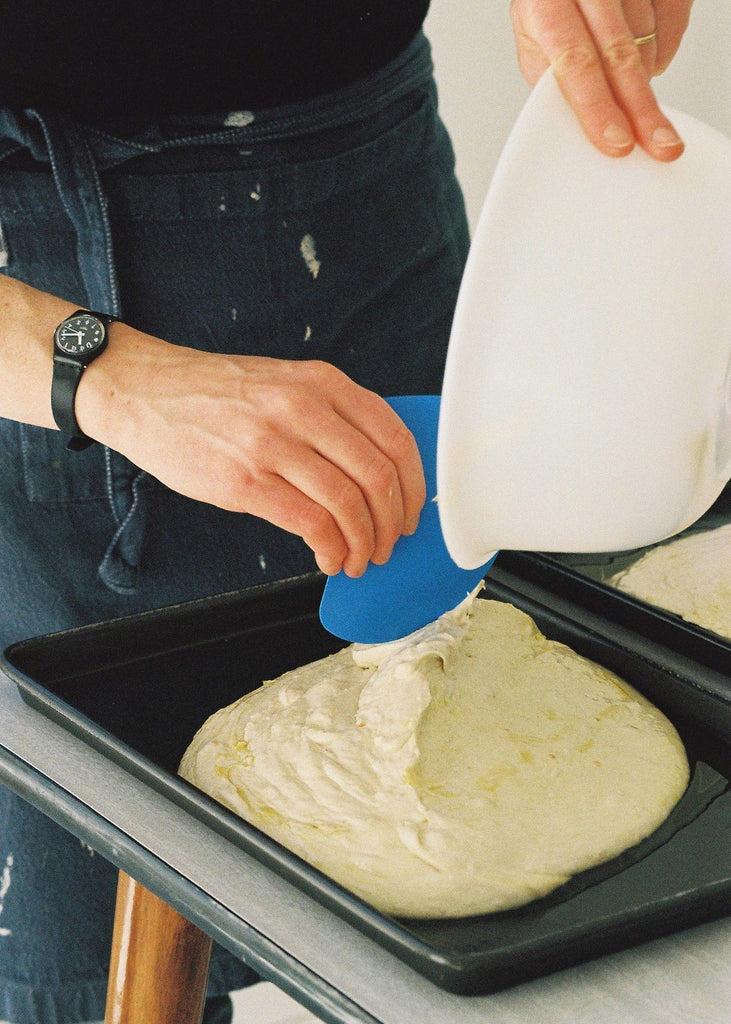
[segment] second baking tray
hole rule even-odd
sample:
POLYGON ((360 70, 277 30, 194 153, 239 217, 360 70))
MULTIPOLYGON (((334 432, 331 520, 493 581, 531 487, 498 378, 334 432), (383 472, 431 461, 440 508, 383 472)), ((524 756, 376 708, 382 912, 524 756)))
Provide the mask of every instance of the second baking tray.
MULTIPOLYGON (((652 545, 637 550, 599 554, 569 554, 501 551, 498 562, 500 569, 521 580, 520 588, 533 591, 537 588, 565 607, 580 608, 583 615, 594 615, 597 628, 605 630, 646 657, 651 649, 671 672, 691 673, 697 686, 715 703, 708 720, 711 727, 721 730, 731 739, 731 640, 713 631, 610 585, 607 581, 611 576, 629 567, 647 552, 660 545, 652 545)), ((731 524, 731 485, 729 485, 706 514, 677 537, 710 531, 731 524)))
POLYGON ((324 581, 316 575, 24 641, 5 651, 5 670, 15 679, 25 700, 111 757, 223 836, 355 925, 441 987, 460 993, 486 993, 662 934, 731 913, 731 752, 694 713, 697 689, 692 680, 679 678, 552 608, 488 576, 485 597, 509 600, 532 615, 545 633, 620 674, 662 708, 674 722, 686 744, 693 772, 689 789, 662 827, 646 840, 612 861, 579 875, 547 897, 510 912, 451 920, 403 920, 383 915, 176 776, 176 767, 193 734, 209 714, 281 672, 334 651, 342 644, 323 630, 316 615, 324 581))
POLYGON ((547 604, 568 618, 580 621, 585 628, 609 637, 617 647, 624 647, 642 660, 657 662, 669 676, 667 685, 677 692, 680 710, 698 720, 706 727, 731 743, 731 641, 612 587, 551 555, 520 552, 501 552, 492 573, 495 579, 520 592, 526 601, 534 600, 539 604, 547 604), (688 681, 695 692, 692 700, 686 700, 688 681))

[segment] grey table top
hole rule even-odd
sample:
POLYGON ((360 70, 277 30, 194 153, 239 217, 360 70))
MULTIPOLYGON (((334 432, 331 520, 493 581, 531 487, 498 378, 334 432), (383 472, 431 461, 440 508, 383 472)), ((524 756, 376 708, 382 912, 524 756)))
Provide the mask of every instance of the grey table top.
POLYGON ((459 996, 441 990, 308 896, 218 835, 108 758, 23 703, 14 683, 0 671, 0 780, 12 787, 251 962, 259 971, 328 1021, 395 1024, 520 1024, 539 1020, 544 1024, 688 1024, 720 1024, 729 1020, 731 1001, 731 917, 696 927, 492 995, 459 996))

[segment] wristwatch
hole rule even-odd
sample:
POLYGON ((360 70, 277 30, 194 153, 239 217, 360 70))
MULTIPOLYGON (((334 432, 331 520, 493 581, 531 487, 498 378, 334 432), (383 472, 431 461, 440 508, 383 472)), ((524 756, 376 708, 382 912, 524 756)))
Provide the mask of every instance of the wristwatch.
POLYGON ((84 369, 107 348, 109 327, 116 318, 106 314, 81 309, 76 311, 60 323, 54 333, 53 371, 51 401, 54 420, 61 431, 69 436, 68 449, 79 451, 88 447, 95 442, 82 432, 75 418, 75 396, 84 369))

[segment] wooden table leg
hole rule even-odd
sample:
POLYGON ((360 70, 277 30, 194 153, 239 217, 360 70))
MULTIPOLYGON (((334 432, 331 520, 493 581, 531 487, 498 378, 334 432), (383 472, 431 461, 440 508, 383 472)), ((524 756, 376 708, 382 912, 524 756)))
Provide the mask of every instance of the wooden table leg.
POLYGON ((121 870, 119 875, 105 1024, 200 1024, 204 1005, 212 941, 206 934, 121 870))

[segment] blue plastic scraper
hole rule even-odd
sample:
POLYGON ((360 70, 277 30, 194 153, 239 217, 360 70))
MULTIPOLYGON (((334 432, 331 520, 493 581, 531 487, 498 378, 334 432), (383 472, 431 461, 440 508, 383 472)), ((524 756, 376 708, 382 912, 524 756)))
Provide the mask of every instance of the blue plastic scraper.
POLYGON ((494 560, 494 556, 482 566, 467 570, 459 568, 449 555, 443 539, 436 500, 436 455, 440 400, 440 396, 402 396, 387 400, 414 435, 421 454, 426 481, 427 498, 416 533, 399 539, 388 562, 382 566, 370 564, 364 574, 355 580, 343 572, 328 578, 320 606, 320 621, 330 633, 351 642, 381 643, 402 638, 427 624, 458 605, 479 583, 494 560))

